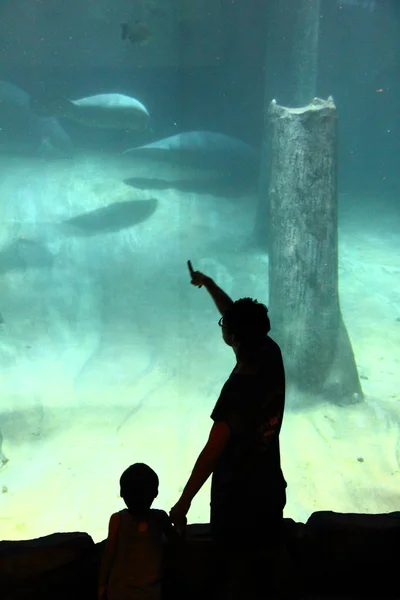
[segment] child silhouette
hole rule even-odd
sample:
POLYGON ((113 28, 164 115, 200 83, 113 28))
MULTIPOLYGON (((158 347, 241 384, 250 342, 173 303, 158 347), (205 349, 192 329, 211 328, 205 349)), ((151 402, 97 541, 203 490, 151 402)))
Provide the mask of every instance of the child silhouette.
POLYGON ((150 508, 158 493, 159 480, 156 473, 148 466, 142 463, 135 463, 126 469, 120 479, 120 494, 128 508, 115 513, 110 517, 108 537, 101 564, 98 589, 98 600, 161 600, 161 590, 164 541, 176 542, 178 536, 166 512, 150 508))

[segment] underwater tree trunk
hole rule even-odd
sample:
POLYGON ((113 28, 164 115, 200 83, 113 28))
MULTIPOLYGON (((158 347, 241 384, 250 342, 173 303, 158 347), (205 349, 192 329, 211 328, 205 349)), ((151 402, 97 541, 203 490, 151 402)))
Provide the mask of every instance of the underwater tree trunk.
POLYGON ((341 315, 338 287, 338 215, 337 182, 337 129, 336 108, 331 97, 326 102, 316 98, 310 105, 298 109, 285 108, 272 101, 269 111, 270 145, 268 204, 269 278, 269 303, 273 332, 282 349, 289 383, 293 383, 301 391, 314 395, 321 394, 337 404, 347 404, 361 401, 363 396, 349 337, 341 315))
MULTIPOLYGON (((265 61, 265 93, 264 102, 266 107, 274 96, 282 102, 285 97, 289 106, 303 106, 309 103, 317 94, 317 88, 319 53, 320 0, 285 0, 284 9, 280 0, 270 1, 265 4, 268 17, 266 22, 275 24, 267 33, 267 47, 265 61), (290 58, 285 65, 284 74, 276 75, 276 63, 283 58, 287 41, 282 48, 282 40, 291 39, 291 49, 290 58), (286 11, 285 18, 282 18, 282 10, 286 11), (271 88, 276 95, 271 95, 271 88), (276 78, 279 82, 277 86, 276 78)), ((253 235, 253 242, 265 250, 267 245, 267 208, 265 200, 267 196, 268 182, 268 137, 266 133, 267 125, 264 121, 261 154, 261 167, 258 185, 258 200, 257 211, 253 235)))
POLYGON ((319 36, 320 6, 320 0, 296 0, 296 30, 293 39, 294 72, 293 91, 291 104, 294 106, 303 106, 309 103, 316 96, 317 92, 318 58, 319 36))

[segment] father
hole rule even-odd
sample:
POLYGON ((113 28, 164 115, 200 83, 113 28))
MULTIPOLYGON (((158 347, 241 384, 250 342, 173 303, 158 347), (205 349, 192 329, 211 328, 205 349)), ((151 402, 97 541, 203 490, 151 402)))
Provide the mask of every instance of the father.
POLYGON ((219 322, 224 342, 232 348, 236 356, 236 365, 223 387, 211 416, 214 422, 207 442, 200 454, 180 498, 170 512, 171 519, 178 526, 184 525, 193 499, 208 478, 212 473, 211 498, 211 527, 213 538, 228 559, 232 571, 229 598, 253 598, 249 586, 257 583, 257 575, 264 578, 263 585, 269 585, 265 578, 265 562, 261 572, 254 573, 258 556, 263 555, 272 566, 274 551, 280 544, 283 520, 283 511, 286 501, 286 483, 281 468, 279 439, 285 403, 285 373, 279 346, 269 337, 270 323, 266 306, 250 298, 243 298, 234 302, 210 277, 191 269, 192 285, 207 289, 222 316, 219 322))

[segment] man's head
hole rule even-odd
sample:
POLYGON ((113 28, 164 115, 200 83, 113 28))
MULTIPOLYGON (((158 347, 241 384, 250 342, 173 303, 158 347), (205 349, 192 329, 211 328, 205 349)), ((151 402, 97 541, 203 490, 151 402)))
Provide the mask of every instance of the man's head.
POLYGON ((224 341, 229 345, 235 347, 240 346, 250 348, 260 346, 264 341, 270 330, 270 322, 267 307, 256 300, 249 298, 242 298, 232 303, 225 312, 219 323, 222 329, 223 337, 224 341))
POLYGON ((157 475, 148 465, 141 463, 135 463, 125 470, 120 479, 120 495, 124 500, 129 510, 134 513, 140 513, 149 510, 153 501, 158 495, 159 480, 157 475))

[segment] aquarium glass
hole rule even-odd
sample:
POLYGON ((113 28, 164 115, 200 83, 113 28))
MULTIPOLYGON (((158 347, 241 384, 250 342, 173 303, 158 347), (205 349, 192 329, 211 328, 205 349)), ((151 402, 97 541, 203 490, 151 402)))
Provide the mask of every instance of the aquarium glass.
MULTIPOLYGON (((339 262, 337 272, 340 309, 361 388, 357 396, 308 392, 288 374, 286 408, 281 437, 282 467, 288 483, 285 516, 304 523, 314 511, 385 513, 398 509, 400 389, 400 5, 399 0, 137 0, 2 0, 0 4, 0 467, 0 540, 23 540, 60 532, 85 531, 97 542, 106 538, 109 516, 125 506, 119 495, 119 476, 133 462, 146 462, 159 474, 160 488, 154 506, 168 511, 178 499, 212 427, 210 416, 223 384, 235 365, 235 355, 222 339, 218 312, 205 288, 192 287, 186 261, 215 280, 233 299, 249 296, 269 305, 269 249, 268 206, 270 144, 268 118, 270 102, 295 109, 332 95, 337 117, 338 225, 339 262)), ((209 522, 209 481, 193 501, 188 517, 190 523, 209 522)), ((329 345, 337 332, 319 332, 329 345)), ((272 318, 271 337, 280 338, 272 318)), ((302 334, 294 321, 292 338, 302 334)))

